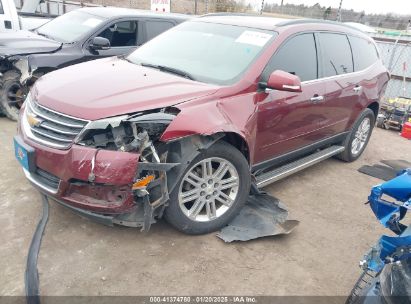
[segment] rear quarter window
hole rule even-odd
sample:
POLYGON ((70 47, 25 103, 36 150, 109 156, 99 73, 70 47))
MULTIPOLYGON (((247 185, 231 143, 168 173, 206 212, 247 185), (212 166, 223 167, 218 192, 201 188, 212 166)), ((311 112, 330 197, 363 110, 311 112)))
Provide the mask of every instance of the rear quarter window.
POLYGON ((323 77, 327 77, 345 74, 350 73, 354 71, 353 64, 353 60, 350 45, 347 37, 345 34, 331 33, 318 33, 319 42, 321 47, 322 63, 323 77))
POLYGON ((167 30, 173 27, 174 25, 173 23, 165 21, 148 20, 145 22, 146 26, 146 33, 147 41, 150 40, 155 37, 167 30))
POLYGON ((353 54, 354 66, 355 71, 363 70, 375 63, 378 59, 378 54, 374 44, 370 41, 368 41, 362 38, 351 36, 349 36, 349 40, 351 45, 353 54))

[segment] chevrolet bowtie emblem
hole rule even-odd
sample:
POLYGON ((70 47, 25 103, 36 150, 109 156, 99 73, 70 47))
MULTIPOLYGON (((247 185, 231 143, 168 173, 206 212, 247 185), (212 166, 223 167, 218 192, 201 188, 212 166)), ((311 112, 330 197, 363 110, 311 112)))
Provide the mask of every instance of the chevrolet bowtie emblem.
POLYGON ((40 126, 43 121, 43 120, 39 118, 35 115, 31 113, 28 113, 27 116, 27 120, 30 126, 32 127, 36 127, 40 126))

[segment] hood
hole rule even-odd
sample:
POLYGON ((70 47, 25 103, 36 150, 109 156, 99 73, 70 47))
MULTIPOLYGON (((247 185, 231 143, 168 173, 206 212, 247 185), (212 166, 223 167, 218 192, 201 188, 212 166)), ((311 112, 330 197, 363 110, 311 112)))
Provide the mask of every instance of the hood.
POLYGON ((58 42, 36 34, 34 32, 26 31, 21 30, 21 31, 8 32, 0 34, 0 55, 10 56, 17 55, 23 55, 39 53, 50 53, 58 50, 62 45, 62 43, 58 42))
POLYGON ((219 87, 194 81, 150 68, 140 66, 118 58, 113 57, 93 61, 72 66, 47 74, 38 80, 32 90, 33 99, 42 105, 55 111, 79 118, 90 120, 94 120, 141 111, 167 107, 215 93, 219 87))

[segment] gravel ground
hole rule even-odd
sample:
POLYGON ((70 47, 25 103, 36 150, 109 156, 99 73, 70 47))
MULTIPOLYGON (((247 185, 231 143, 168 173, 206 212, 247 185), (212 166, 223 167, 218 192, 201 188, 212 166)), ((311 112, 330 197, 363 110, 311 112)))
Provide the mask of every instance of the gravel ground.
MULTIPOLYGON (((140 233, 138 229, 119 227, 106 227, 81 218, 51 201, 50 215, 39 258, 40 287, 42 295, 333 295, 347 295, 359 274, 358 262, 369 246, 373 244, 383 231, 373 216, 369 207, 364 205, 371 187, 381 181, 356 172, 361 165, 376 163, 383 159, 411 159, 411 142, 402 138, 395 132, 376 129, 363 156, 356 162, 348 164, 331 159, 266 188, 288 206, 292 217, 302 222, 289 236, 272 237, 241 243, 226 244, 213 234, 198 236, 187 236, 176 231, 163 221, 155 225, 148 234, 140 233)), ((35 228, 42 211, 40 195, 25 179, 13 154, 12 138, 17 125, 5 118, 0 118, 0 142, 2 146, 0 157, 0 196, 0 226, 3 230, 0 234, 0 267, 2 271, 0 278, 0 295, 24 295, 24 274, 27 251, 35 228)))

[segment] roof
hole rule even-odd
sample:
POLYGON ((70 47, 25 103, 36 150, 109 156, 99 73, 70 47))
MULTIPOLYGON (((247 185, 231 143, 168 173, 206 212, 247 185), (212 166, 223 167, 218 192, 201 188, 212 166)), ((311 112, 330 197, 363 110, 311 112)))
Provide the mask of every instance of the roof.
POLYGON ((225 24, 242 26, 261 29, 268 30, 273 30, 277 28, 296 25, 312 24, 319 25, 328 25, 337 26, 345 29, 349 29, 359 31, 358 28, 339 22, 326 20, 314 19, 284 19, 258 15, 246 14, 215 13, 217 14, 209 14, 201 16, 199 19, 201 21, 225 24))
POLYGON ((219 13, 214 14, 210 14, 204 15, 198 18, 197 21, 225 24, 243 26, 247 27, 263 29, 268 30, 272 30, 276 28, 278 24, 288 20, 286 19, 275 18, 257 15, 243 14, 235 14, 219 13))
POLYGON ((79 9, 79 10, 93 15, 109 19, 113 18, 126 17, 150 17, 164 19, 170 19, 184 21, 193 17, 186 15, 182 14, 168 13, 159 13, 153 12, 146 10, 140 10, 124 8, 114 7, 87 7, 79 9))

